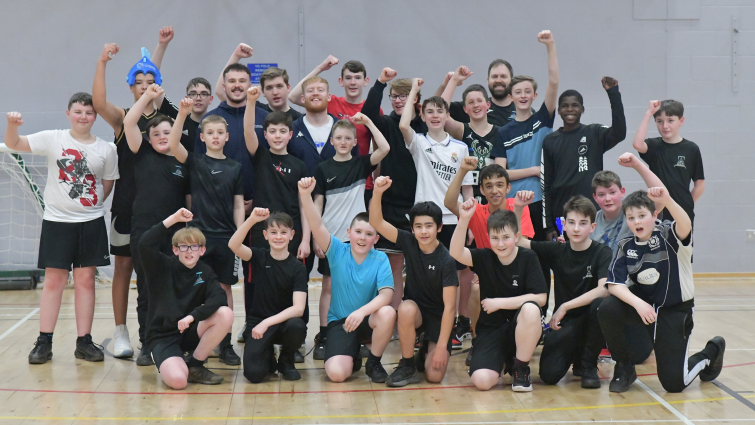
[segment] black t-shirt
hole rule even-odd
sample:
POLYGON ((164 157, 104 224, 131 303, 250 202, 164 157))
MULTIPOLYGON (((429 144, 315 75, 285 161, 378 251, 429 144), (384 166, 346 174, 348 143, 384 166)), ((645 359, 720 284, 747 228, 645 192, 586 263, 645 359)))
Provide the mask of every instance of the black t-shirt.
MULTIPOLYGON (((134 171, 134 164, 135 158, 134 154, 130 149, 127 142, 124 129, 122 128, 120 134, 117 134, 114 141, 118 158, 119 179, 115 183, 111 208, 111 212, 116 215, 122 215, 131 216, 133 205, 136 194, 136 185, 134 171)), ((147 125, 151 119, 155 117, 159 112, 155 111, 150 115, 141 115, 137 123, 138 127, 142 133, 142 144, 149 144, 147 132, 147 125)), ((124 117, 130 109, 131 108, 124 108, 124 117)))
MULTIPOLYGON (((194 151, 195 143, 198 137, 200 123, 194 121, 189 115, 184 122, 182 134, 180 142, 186 149, 187 151, 192 152, 194 151)), ((165 97, 158 111, 163 114, 169 116, 175 120, 178 114, 178 106, 174 104, 166 97, 165 97)))
POLYGON ((491 131, 484 135, 480 135, 473 130, 469 124, 465 123, 464 126, 462 141, 469 147, 469 156, 478 158, 478 164, 477 169, 472 172, 474 180, 473 189, 475 198, 482 204, 487 204, 487 201, 480 191, 479 173, 486 165, 494 163, 494 159, 491 156, 492 149, 498 137, 498 132, 499 126, 493 125, 491 131))
MULTIPOLYGON (((491 101, 490 103, 490 107, 487 112, 488 123, 501 127, 504 126, 516 118, 516 109, 513 102, 507 106, 503 107, 497 105, 491 101)), ((470 123, 470 118, 467 113, 463 110, 464 103, 460 101, 456 101, 450 103, 449 112, 452 118, 457 121, 463 123, 470 123)))
MULTIPOLYGON (((493 250, 485 248, 486 249, 470 249, 474 269, 479 278, 480 284, 480 299, 508 298, 531 294, 547 293, 548 289, 536 254, 531 250, 523 248, 518 248, 518 252, 513 262, 508 265, 503 265, 493 250)), ((486 326, 495 327, 513 319, 517 310, 498 310, 489 314, 481 309, 477 324, 482 327, 486 326)))
MULTIPOLYGON (((686 139, 674 144, 666 143, 661 137, 645 139, 648 148, 646 153, 639 155, 648 165, 649 169, 656 174, 668 190, 670 195, 689 215, 690 219, 694 219, 694 202, 690 190, 690 183, 694 181, 704 179, 703 161, 698 145, 686 139)), ((668 215, 668 211, 664 208, 663 213, 663 219, 671 219, 668 215)))
POLYGON ((298 196, 298 183, 301 178, 308 177, 305 164, 297 158, 289 154, 283 155, 272 154, 266 147, 259 145, 255 155, 251 157, 254 170, 254 180, 255 188, 254 207, 267 208, 272 212, 279 211, 284 212, 291 216, 295 224, 300 220, 300 214, 298 196))
POLYGON ((545 203, 547 226, 550 230, 556 229, 555 220, 563 215, 563 207, 570 198, 576 195, 581 195, 591 200, 598 209, 598 204, 592 199, 592 179, 596 173, 603 170, 603 154, 613 148, 626 137, 626 121, 620 93, 617 86, 606 90, 611 104, 612 116, 611 128, 600 124, 580 125, 577 129, 567 132, 560 128, 543 138, 543 197, 545 203))
MULTIPOLYGON (((596 288, 600 279, 607 278, 608 269, 612 256, 612 252, 610 248, 596 241, 591 241, 590 247, 583 251, 574 251, 568 242, 564 243, 547 241, 543 242, 531 241, 531 248, 538 256, 542 263, 549 264, 554 274, 555 311, 564 303, 576 298, 596 288)), ((589 310, 589 305, 569 310, 565 317, 577 317, 589 310)))
MULTIPOLYGON (((288 111, 284 112, 291 117, 292 121, 292 122, 303 116, 305 114, 303 114, 291 107, 289 107, 288 111)), ((273 111, 268 104, 257 101, 256 106, 268 112, 273 112, 273 111)))
POLYGON ((413 233, 398 229, 398 233, 395 247, 403 252, 406 263, 406 281, 404 293, 404 298, 414 301, 422 312, 438 316, 442 316, 444 309, 443 288, 459 285, 455 261, 443 244, 438 244, 437 248, 430 254, 425 254, 420 248, 417 240, 413 233))
POLYGON ((241 173, 241 165, 236 161, 229 158, 219 159, 213 158, 203 154, 196 154, 189 152, 187 163, 190 172, 191 182, 190 188, 192 197, 191 208, 194 217, 192 222, 208 236, 225 237, 231 237, 236 229, 233 214, 235 194, 243 196, 244 188, 241 173))
POLYGON ((173 156, 157 153, 148 142, 143 141, 139 150, 135 155, 134 165, 136 188, 136 194, 133 204, 132 228, 140 228, 147 229, 164 220, 186 204, 186 195, 188 191, 188 169, 173 156))
MULTIPOLYGON (((305 265, 294 256, 290 255, 284 260, 279 261, 272 257, 269 250, 253 247, 250 263, 252 268, 251 284, 253 289, 247 288, 245 296, 245 305, 247 319, 257 323, 262 320, 275 315, 288 308, 293 306, 293 292, 308 292, 308 277, 305 265)), ((303 316, 309 316, 306 308, 303 316)))

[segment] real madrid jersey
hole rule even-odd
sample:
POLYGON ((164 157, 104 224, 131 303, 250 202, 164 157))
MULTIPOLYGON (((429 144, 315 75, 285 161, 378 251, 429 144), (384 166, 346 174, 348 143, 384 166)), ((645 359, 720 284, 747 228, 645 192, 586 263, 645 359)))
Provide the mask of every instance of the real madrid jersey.
MULTIPOLYGON (((415 202, 433 201, 443 210, 443 224, 453 225, 457 224, 457 217, 445 207, 443 201, 451 181, 459 170, 461 163, 468 154, 468 148, 466 144, 452 138, 447 133, 444 140, 437 142, 425 134, 419 134, 415 133, 411 144, 407 146, 413 158, 418 175, 415 198, 415 202)), ((473 177, 471 173, 466 173, 462 185, 473 185, 473 177)), ((461 193, 458 198, 461 202, 461 193)))

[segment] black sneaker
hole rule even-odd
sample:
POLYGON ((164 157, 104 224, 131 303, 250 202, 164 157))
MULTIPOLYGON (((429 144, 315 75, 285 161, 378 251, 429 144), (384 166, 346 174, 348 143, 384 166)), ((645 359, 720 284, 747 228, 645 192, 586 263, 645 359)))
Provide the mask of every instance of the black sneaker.
POLYGON ((392 374, 385 380, 386 385, 390 387, 403 387, 409 384, 419 382, 419 376, 416 367, 407 365, 404 359, 402 358, 399 363, 398 367, 396 367, 392 374))
POLYGON ((357 372, 361 369, 362 365, 363 358, 362 358, 361 354, 357 354, 357 355, 353 360, 353 364, 352 373, 356 373, 357 372))
POLYGON ((609 391, 620 393, 628 391, 631 386, 637 378, 635 367, 633 364, 629 364, 625 365, 620 362, 616 362, 614 370, 614 376, 609 386, 609 391))
POLYGON ((584 372, 584 369, 575 365, 572 369, 573 373, 573 376, 578 377, 579 377, 583 376, 584 372))
POLYGON ((297 350, 297 351, 294 352, 294 363, 304 363, 305 359, 303 354, 297 350))
POLYGON ((102 346, 94 343, 90 334, 88 334, 83 337, 77 338, 76 349, 74 354, 76 358, 81 359, 91 362, 100 362, 104 360, 104 354, 102 346))
POLYGON ((475 347, 471 347, 465 360, 465 365, 467 366, 471 366, 473 353, 473 348, 475 347))
POLYGON ((293 363, 279 362, 277 366, 277 370, 281 375, 282 379, 289 381, 300 380, 301 376, 299 372, 296 368, 293 363))
POLYGON ((388 375, 381 363, 377 361, 373 362, 368 361, 365 366, 365 373, 373 382, 378 383, 383 383, 387 380, 388 375))
POLYGON ((704 368, 699 374, 701 381, 706 382, 712 381, 718 377, 722 369, 725 349, 725 342, 724 338, 720 336, 717 336, 707 342, 706 346, 711 343, 719 349, 717 355, 711 359, 709 365, 704 368))
POLYGON ((460 316, 457 321, 454 330, 453 334, 460 343, 464 341, 472 338, 471 329, 471 324, 469 318, 463 318, 460 316))
POLYGON ((420 372, 425 372, 425 366, 426 358, 429 346, 428 345, 428 341, 423 339, 420 345, 419 349, 415 355, 415 363, 416 369, 420 372))
POLYGON ((452 343, 452 350, 461 350, 462 348, 462 342, 452 333, 451 337, 452 343))
POLYGON ((214 373, 205 367, 203 366, 199 366, 195 367, 189 367, 188 383, 197 383, 207 385, 216 385, 220 384, 224 381, 223 377, 219 375, 214 373))
POLYGON ((219 361, 226 364, 230 366, 237 366, 241 364, 241 360, 239 356, 235 352, 232 345, 229 344, 222 348, 221 349, 220 354, 218 358, 219 361))
POLYGON ((525 366, 520 368, 513 371, 512 375, 514 379, 512 385, 512 390, 516 392, 532 392, 532 385, 530 379, 530 366, 525 366))
POLYGON ((324 349, 326 340, 324 336, 319 332, 315 337, 314 342, 315 348, 314 346, 313 357, 314 360, 324 360, 324 349))
POLYGON ((418 334, 415 339, 414 351, 416 352, 420 349, 421 345, 421 342, 424 338, 424 332, 419 334, 418 334))
POLYGON ((28 358, 29 364, 43 364, 50 360, 53 356, 52 349, 52 343, 50 339, 45 336, 39 336, 37 340, 34 344, 35 346, 30 353, 28 358))
POLYGON ((597 368, 588 368, 583 370, 582 369, 581 380, 581 387, 587 389, 597 389, 601 387, 601 384, 597 368))
POLYGON ((149 366, 154 365, 154 362, 151 356, 151 353, 147 351, 143 343, 141 348, 139 356, 137 357, 136 364, 138 366, 149 366))
POLYGON ((362 358, 366 358, 369 357, 370 351, 370 350, 366 345, 362 344, 361 343, 359 353, 362 358))

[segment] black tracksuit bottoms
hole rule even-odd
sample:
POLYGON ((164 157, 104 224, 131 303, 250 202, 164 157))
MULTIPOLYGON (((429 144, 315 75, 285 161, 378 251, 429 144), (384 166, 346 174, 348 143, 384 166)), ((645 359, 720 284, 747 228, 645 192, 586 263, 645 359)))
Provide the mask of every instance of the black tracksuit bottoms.
POLYGON ((297 317, 269 327, 261 339, 254 339, 251 334, 252 330, 261 320, 248 320, 245 332, 245 344, 243 362, 244 375, 251 383, 261 383, 270 372, 275 360, 273 349, 274 344, 282 344, 278 362, 294 364, 294 354, 304 342, 306 335, 306 324, 302 318, 297 317))

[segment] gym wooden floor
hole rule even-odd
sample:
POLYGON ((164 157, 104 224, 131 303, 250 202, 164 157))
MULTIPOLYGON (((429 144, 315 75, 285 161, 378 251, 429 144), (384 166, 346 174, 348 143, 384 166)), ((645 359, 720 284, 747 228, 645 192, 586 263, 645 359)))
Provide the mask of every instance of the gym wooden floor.
MULTIPOLYGON (((327 382, 321 361, 312 361, 311 353, 299 366, 304 379, 292 383, 275 378, 258 386, 247 382, 239 368, 231 368, 211 358, 207 366, 226 377, 222 386, 191 385, 184 391, 172 391, 163 385, 154 367, 137 367, 132 360, 116 360, 107 351, 112 348, 113 319, 109 288, 98 289, 93 338, 107 349, 104 363, 90 363, 73 358, 76 337, 72 290, 65 291, 62 310, 54 336, 54 359, 46 365, 30 366, 26 360, 38 332, 38 302, 41 291, 3 291, 0 306, 0 423, 18 424, 163 423, 249 424, 322 423, 519 423, 542 424, 613 423, 694 424, 722 423, 755 424, 755 334, 751 326, 755 304, 755 279, 696 279, 697 303, 691 350, 700 349, 710 336, 721 335, 727 339, 725 368, 716 382, 702 383, 697 379, 682 394, 667 394, 657 381, 654 358, 637 368, 639 379, 630 392, 610 395, 607 384, 614 368, 606 363, 599 366, 605 385, 599 390, 584 390, 570 372, 557 386, 545 386, 538 380, 539 349, 532 360, 533 393, 512 393, 508 376, 502 385, 484 393, 472 388, 464 362, 466 353, 454 352, 447 376, 441 384, 432 385, 425 382, 402 389, 391 389, 382 384, 372 384, 362 371, 343 384, 327 382)), ((309 352, 316 330, 319 286, 310 287, 311 318, 307 346, 309 352)), ((382 361, 390 374, 399 358, 398 341, 391 343, 382 361)), ((244 322, 241 287, 234 291, 237 301, 234 337, 244 322)), ((130 291, 131 303, 128 325, 136 345, 135 291, 130 291)), ((240 355, 244 346, 235 346, 240 355)))

